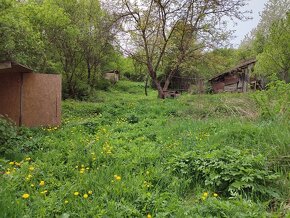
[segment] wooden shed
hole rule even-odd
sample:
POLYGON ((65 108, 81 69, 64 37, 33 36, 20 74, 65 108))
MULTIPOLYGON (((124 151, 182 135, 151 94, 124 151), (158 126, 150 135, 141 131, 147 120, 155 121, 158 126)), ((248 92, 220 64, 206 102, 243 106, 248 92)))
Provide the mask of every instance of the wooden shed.
POLYGON ((108 72, 107 72, 104 74, 104 78, 108 80, 113 83, 115 83, 119 81, 120 79, 120 72, 117 70, 113 70, 108 72))
POLYGON ((15 122, 19 126, 33 127, 42 126, 58 126, 61 122, 61 76, 56 74, 51 74, 33 73, 33 71, 27 67, 17 63, 9 61, 0 63, 0 114, 9 118, 15 122))
POLYGON ((256 60, 252 59, 254 60, 249 60, 240 64, 234 68, 219 75, 209 80, 212 86, 212 90, 216 93, 223 92, 246 92, 251 88, 255 90, 261 88, 261 86, 260 81, 255 78, 256 77, 251 76, 252 71, 253 71, 256 60))

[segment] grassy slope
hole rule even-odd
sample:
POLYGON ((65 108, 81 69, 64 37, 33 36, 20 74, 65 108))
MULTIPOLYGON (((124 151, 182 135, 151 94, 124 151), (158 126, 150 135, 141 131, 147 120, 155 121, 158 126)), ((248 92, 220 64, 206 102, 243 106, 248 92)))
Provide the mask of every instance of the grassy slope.
POLYGON ((0 177, 0 205, 1 217, 20 217, 24 215, 35 217, 48 217, 66 215, 73 217, 144 217, 150 214, 155 217, 255 217, 276 216, 287 213, 285 208, 289 197, 287 174, 287 158, 289 151, 289 127, 281 122, 259 120, 259 113, 250 95, 234 94, 208 95, 184 95, 177 99, 157 100, 155 91, 150 91, 148 98, 143 95, 142 84, 125 82, 121 82, 109 92, 101 92, 93 99, 95 103, 69 101, 63 102, 63 125, 57 129, 24 129, 22 134, 15 143, 21 152, 6 155, 0 166, 4 172, 11 172, 0 177), (20 161, 22 166, 8 165, 12 160, 20 161), (20 197, 25 193, 31 194, 27 200, 20 197), (93 193, 86 199, 82 196, 89 191, 93 193), (41 180, 46 181, 44 186, 38 185, 41 180), (25 157, 31 157, 31 161, 25 161, 25 157), (79 196, 75 196, 74 192, 80 192, 79 196))

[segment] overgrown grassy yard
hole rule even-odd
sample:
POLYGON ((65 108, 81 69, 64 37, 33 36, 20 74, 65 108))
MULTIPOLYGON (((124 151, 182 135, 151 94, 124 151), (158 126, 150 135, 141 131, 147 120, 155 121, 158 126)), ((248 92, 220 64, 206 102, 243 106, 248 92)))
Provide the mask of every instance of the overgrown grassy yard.
POLYGON ((158 100, 155 92, 151 90, 147 98, 143 93, 143 84, 122 81, 108 92, 101 92, 91 99, 94 103, 70 101, 63 101, 63 123, 59 128, 21 129, 8 143, 14 142, 11 149, 6 151, 0 162, 0 217, 182 217, 285 217, 289 216, 289 154, 290 136, 289 117, 281 119, 262 119, 260 110, 252 94, 184 95, 177 99, 158 100))

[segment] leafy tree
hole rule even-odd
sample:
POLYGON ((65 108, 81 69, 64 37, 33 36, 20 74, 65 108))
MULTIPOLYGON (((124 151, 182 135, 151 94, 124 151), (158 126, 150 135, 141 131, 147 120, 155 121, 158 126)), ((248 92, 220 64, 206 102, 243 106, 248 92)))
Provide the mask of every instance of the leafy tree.
POLYGON ((52 73, 61 73, 63 76, 63 88, 65 92, 65 96, 76 97, 81 90, 88 90, 92 87, 97 87, 103 70, 108 68, 111 62, 118 62, 121 57, 116 49, 112 46, 113 34, 113 26, 109 16, 101 7, 99 0, 66 0, 62 1, 54 0, 30 0, 26 1, 0 0, 0 60, 12 60, 20 62, 29 66, 37 71, 52 73))
POLYGON ((286 17, 286 13, 290 10, 290 2, 287 0, 268 0, 268 1, 265 5, 263 10, 260 16, 260 20, 258 24, 249 34, 245 36, 244 40, 241 43, 240 48, 244 50, 252 50, 251 53, 252 55, 256 55, 262 52, 266 41, 269 34, 272 23, 276 21, 286 17))
POLYGON ((255 67, 255 71, 257 74, 268 75, 275 75, 281 79, 286 80, 284 81, 289 82, 290 61, 290 13, 288 13, 286 18, 281 20, 274 23, 273 24, 270 30, 270 33, 262 53, 257 56, 258 61, 255 67))
POLYGON ((18 2, 11 0, 1 0, 0 3, 0 60, 18 60, 25 64, 30 66, 37 65, 37 57, 42 57, 44 47, 41 37, 40 33, 36 31, 33 25, 27 17, 29 11, 26 4, 18 2))
MULTIPOLYGON (((228 38, 229 32, 224 31, 226 23, 222 21, 224 17, 228 17, 241 19, 245 18, 244 13, 240 11, 240 8, 245 5, 246 0, 204 1, 194 1, 184 0, 180 1, 168 0, 148 0, 144 1, 118 0, 114 0, 110 8, 118 17, 122 22, 123 33, 122 38, 128 40, 126 44, 131 44, 125 50, 132 55, 136 49, 140 49, 144 52, 139 53, 138 60, 147 66, 148 73, 157 89, 159 98, 164 98, 164 91, 157 74, 162 68, 162 63, 166 55, 169 51, 174 41, 179 41, 178 51, 175 55, 176 63, 171 71, 174 72, 174 68, 183 62, 183 57, 186 56, 188 50, 192 48, 187 40, 196 40, 198 45, 202 45, 202 48, 210 47, 218 44, 228 38), (175 34, 178 28, 181 34, 175 34)), ((169 73, 170 76, 175 73, 169 73)))

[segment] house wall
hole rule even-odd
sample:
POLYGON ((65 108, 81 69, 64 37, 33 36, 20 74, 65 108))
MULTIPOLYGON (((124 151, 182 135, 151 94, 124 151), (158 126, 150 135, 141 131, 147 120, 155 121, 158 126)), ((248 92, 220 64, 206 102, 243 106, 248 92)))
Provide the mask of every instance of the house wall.
POLYGON ((238 75, 228 75, 230 76, 225 76, 224 81, 225 85, 231 85, 238 82, 239 80, 238 75))
POLYGON ((226 85, 222 82, 214 82, 213 84, 212 82, 213 91, 216 93, 223 92, 224 90, 224 86, 226 85))
POLYGON ((21 79, 21 73, 0 72, 0 114, 6 116, 7 116, 14 121, 16 125, 19 125, 20 115, 20 101, 21 79))
POLYGON ((105 79, 109 80, 113 82, 115 82, 119 81, 119 74, 113 73, 106 73, 105 75, 105 79))
POLYGON ((55 126, 60 125, 61 121, 61 79, 60 75, 50 74, 26 73, 23 76, 23 86, 22 99, 23 103, 22 110, 22 124, 27 127, 46 126, 55 126))
POLYGON ((226 85, 225 84, 224 91, 227 92, 236 92, 237 90, 237 83, 232 83, 234 84, 226 85))

